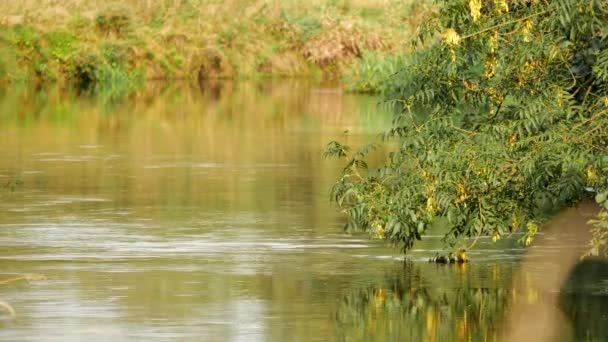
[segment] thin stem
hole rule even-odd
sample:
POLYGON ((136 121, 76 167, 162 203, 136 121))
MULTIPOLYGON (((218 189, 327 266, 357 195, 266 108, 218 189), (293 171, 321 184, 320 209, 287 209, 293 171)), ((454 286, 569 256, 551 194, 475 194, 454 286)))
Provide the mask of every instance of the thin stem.
POLYGON ((538 12, 521 18, 506 22, 498 24, 492 26, 477 32, 461 37, 462 40, 476 36, 486 32, 497 28, 515 23, 526 20, 533 17, 551 12, 551 10, 546 10, 544 11, 538 12))

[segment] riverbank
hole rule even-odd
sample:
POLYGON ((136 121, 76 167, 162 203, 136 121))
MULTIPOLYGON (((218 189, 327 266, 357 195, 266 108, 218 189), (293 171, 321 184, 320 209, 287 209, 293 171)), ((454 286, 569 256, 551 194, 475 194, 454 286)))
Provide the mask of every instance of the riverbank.
POLYGON ((414 1, 313 1, 305 4, 295 1, 227 1, 219 3, 200 0, 169 1, 157 2, 147 1, 131 2, 109 1, 102 5, 92 0, 46 1, 25 1, 0 3, 0 82, 71 82, 84 86, 91 84, 117 84, 136 85, 146 80, 281 77, 341 78, 360 63, 365 55, 390 55, 405 51, 423 13, 428 10, 428 6, 414 1))

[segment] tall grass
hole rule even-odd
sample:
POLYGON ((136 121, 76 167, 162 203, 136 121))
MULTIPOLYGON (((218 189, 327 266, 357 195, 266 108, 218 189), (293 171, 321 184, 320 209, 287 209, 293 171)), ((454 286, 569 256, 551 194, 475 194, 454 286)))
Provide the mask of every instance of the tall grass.
POLYGON ((389 87, 389 78, 401 70, 406 67, 408 59, 405 55, 399 54, 382 54, 371 52, 364 54, 359 62, 345 72, 343 78, 344 84, 346 89, 353 92, 370 93, 383 93, 387 91, 389 87))
POLYGON ((43 81, 70 80, 84 84, 105 82, 135 84, 145 79, 190 78, 234 78, 264 76, 291 77, 321 75, 333 77, 340 75, 369 51, 380 55, 401 52, 412 34, 420 13, 427 8, 414 0, 313 0, 305 2, 294 0, 226 0, 141 0, 137 1, 59 0, 15 0, 0 2, 0 80, 15 81, 34 79, 43 81))

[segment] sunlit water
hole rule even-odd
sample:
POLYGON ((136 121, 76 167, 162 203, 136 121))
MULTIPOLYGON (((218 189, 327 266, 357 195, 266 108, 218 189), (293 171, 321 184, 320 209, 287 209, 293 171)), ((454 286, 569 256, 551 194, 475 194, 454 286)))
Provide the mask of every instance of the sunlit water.
POLYGON ((238 83, 207 84, 202 90, 189 84, 150 90, 121 101, 71 94, 62 90, 0 89, 0 182, 21 179, 22 185, 0 194, 0 281, 25 274, 44 274, 47 280, 18 281, 0 285, 0 301, 13 307, 15 316, 0 306, 0 341, 111 341, 136 340, 233 341, 388 341, 605 340, 608 333, 608 276, 603 262, 584 264, 570 282, 566 280, 586 242, 585 223, 596 211, 587 205, 565 212, 547 229, 533 249, 524 249, 511 238, 495 244, 482 237, 471 254, 472 263, 454 266, 430 264, 426 260, 440 248, 439 233, 428 237, 405 258, 399 249, 363 235, 348 235, 341 230, 345 220, 329 201, 328 189, 337 176, 341 163, 322 159, 322 148, 328 141, 336 139, 355 145, 375 139, 375 133, 390 125, 390 115, 380 110, 374 97, 346 94, 335 88, 296 82, 238 83))

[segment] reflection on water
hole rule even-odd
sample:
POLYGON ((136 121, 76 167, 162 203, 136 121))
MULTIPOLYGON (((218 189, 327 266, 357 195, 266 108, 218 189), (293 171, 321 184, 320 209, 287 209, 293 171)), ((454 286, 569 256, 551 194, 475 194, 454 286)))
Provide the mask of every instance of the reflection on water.
POLYGON ((590 237, 584 223, 598 211, 594 204, 583 204, 579 207, 565 210, 548 225, 535 244, 523 254, 510 252, 519 256, 497 260, 498 251, 492 252, 488 241, 482 242, 481 251, 476 251, 478 261, 469 264, 443 265, 419 262, 404 262, 386 270, 384 276, 375 282, 344 294, 336 313, 337 333, 345 340, 366 340, 391 341, 396 339, 414 341, 604 341, 608 335, 608 262, 600 259, 579 261, 580 249, 590 237))
POLYGON ((593 259, 584 261, 576 265, 571 271, 559 299, 560 308, 566 313, 567 317, 571 320, 574 333, 575 340, 579 341, 588 340, 605 340, 608 335, 608 261, 600 259, 593 259))
POLYGON ((505 316, 508 312, 509 302, 513 294, 512 290, 503 288, 513 270, 513 265, 475 265, 459 264, 452 267, 432 264, 403 263, 399 269, 390 270, 383 279, 381 288, 376 284, 346 294, 338 310, 337 319, 339 326, 338 332, 344 335, 344 340, 368 340, 389 341, 397 339, 406 341, 495 340, 499 337, 505 316), (495 275, 506 273, 507 279, 495 275), (448 279, 453 281, 447 282, 441 281, 448 279), (453 279, 459 279, 455 284, 453 279))
POLYGON ((535 322, 566 340, 601 339, 605 332, 606 270, 579 268, 565 281, 586 241, 580 232, 593 209, 584 207, 567 212, 545 231, 535 248, 527 251, 509 239, 497 245, 481 238, 471 264, 454 266, 430 264, 425 261, 441 246, 438 236, 427 237, 405 261, 398 249, 363 236, 342 233, 342 218, 329 203, 327 189, 339 172, 340 163, 320 158, 325 142, 339 138, 355 145, 373 139, 376 132, 390 124, 390 115, 378 111, 376 98, 345 94, 334 88, 299 82, 267 82, 263 83, 218 83, 199 88, 186 85, 153 88, 120 102, 110 102, 101 97, 81 97, 58 90, 0 89, 0 182, 19 177, 24 183, 13 192, 0 194, 0 281, 24 274, 45 274, 48 279, 0 285, 0 301, 10 303, 17 313, 15 319, 0 311, 0 340, 195 340, 228 341, 343 340, 469 341, 522 340, 540 337, 526 322, 535 322), (533 320, 540 311, 547 320, 533 320))

